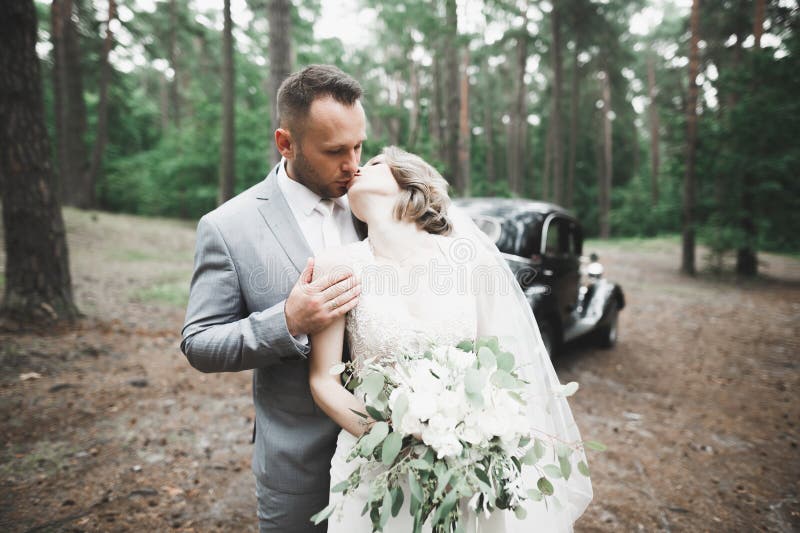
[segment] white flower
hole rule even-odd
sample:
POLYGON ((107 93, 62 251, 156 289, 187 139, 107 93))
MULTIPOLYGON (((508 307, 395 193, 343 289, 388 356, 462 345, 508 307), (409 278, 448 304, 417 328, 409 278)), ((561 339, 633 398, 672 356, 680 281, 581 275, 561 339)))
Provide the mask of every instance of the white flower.
POLYGON ((421 421, 426 421, 437 413, 437 393, 423 390, 416 390, 409 393, 409 402, 408 415, 421 421))

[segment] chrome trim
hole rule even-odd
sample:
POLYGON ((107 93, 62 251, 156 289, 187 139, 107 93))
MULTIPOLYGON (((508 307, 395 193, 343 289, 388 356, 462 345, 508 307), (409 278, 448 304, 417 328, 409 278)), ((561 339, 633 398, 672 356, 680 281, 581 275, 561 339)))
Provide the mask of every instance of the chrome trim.
POLYGON ((549 227, 550 222, 555 218, 560 215, 557 213, 550 213, 545 219, 542 225, 542 234, 540 242, 540 255, 545 256, 546 245, 547 241, 547 234, 549 227))
POLYGON ((515 255, 502 252, 501 253, 504 259, 512 261, 519 262, 535 267, 538 267, 539 265, 533 262, 531 259, 520 256, 515 255))

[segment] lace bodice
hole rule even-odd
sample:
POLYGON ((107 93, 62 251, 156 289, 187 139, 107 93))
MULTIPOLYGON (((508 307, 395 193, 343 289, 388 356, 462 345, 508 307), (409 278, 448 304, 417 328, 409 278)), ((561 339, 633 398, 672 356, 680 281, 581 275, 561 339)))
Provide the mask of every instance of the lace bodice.
POLYGON ((458 280, 458 265, 448 261, 444 245, 448 237, 436 236, 442 255, 424 264, 400 268, 377 262, 368 239, 354 244, 354 272, 361 277, 362 290, 357 306, 346 315, 346 333, 350 346, 352 360, 357 363, 372 356, 389 357, 402 353, 419 353, 433 344, 455 344, 466 339, 474 339, 477 331, 477 315, 474 297, 458 280))

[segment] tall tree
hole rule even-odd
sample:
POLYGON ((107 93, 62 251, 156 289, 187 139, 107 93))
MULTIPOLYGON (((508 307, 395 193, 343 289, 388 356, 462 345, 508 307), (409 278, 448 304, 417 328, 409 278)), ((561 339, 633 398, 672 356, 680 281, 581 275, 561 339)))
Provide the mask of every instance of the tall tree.
MULTIPOLYGON (((270 140, 273 133, 279 126, 278 120, 277 97, 278 90, 284 79, 291 74, 293 62, 293 55, 291 43, 292 28, 291 23, 291 15, 292 5, 291 0, 269 0, 268 5, 269 37, 269 91, 271 119, 272 126, 270 140)), ((274 142, 270 141, 270 160, 275 165, 280 159, 280 155, 274 142)))
POLYGON ((469 108, 469 79, 468 70, 470 62, 470 57, 469 48, 465 47, 463 54, 463 59, 460 88, 459 138, 458 147, 459 173, 459 189, 462 194, 466 196, 470 196, 470 136, 471 132, 469 108))
POLYGON ((649 53, 647 59, 648 96, 649 101, 648 106, 650 133, 651 177, 651 205, 655 206, 658 202, 659 194, 659 186, 658 181, 660 170, 660 126, 658 110, 656 100, 657 91, 655 77, 655 59, 652 53, 649 53))
POLYGON ((523 9, 521 15, 521 25, 516 36, 516 67, 514 89, 514 96, 510 118, 507 143, 508 149, 508 172, 509 186, 513 194, 521 194, 525 173, 525 165, 527 141, 527 85, 525 81, 526 65, 527 65, 529 36, 527 28, 528 21, 527 16, 527 10, 523 9))
MULTIPOLYGON (((757 235, 755 220, 755 204, 754 200, 755 192, 755 177, 752 169, 747 169, 744 173, 743 179, 741 219, 740 223, 743 234, 743 245, 738 248, 736 258, 736 272, 741 275, 751 277, 756 276, 758 269, 758 261, 756 249, 757 235)), ((755 0, 755 9, 753 21, 754 48, 755 52, 753 59, 755 72, 755 63, 758 59, 758 52, 760 51, 763 32, 765 9, 765 0, 755 0)), ((756 156, 760 155, 760 146, 754 147, 756 156)), ((751 89, 756 90, 755 85, 751 89)))
POLYGON ((37 22, 33 0, 0 0, 3 15, 0 19, 0 70, 3 74, 0 78, 0 181, 6 253, 6 280, 1 313, 15 322, 71 321, 79 315, 73 300, 67 246, 59 196, 51 163, 50 142, 45 128, 40 63, 36 52, 37 22))
POLYGON ((695 275, 695 237, 694 222, 696 143, 697 131, 697 101, 698 93, 697 78, 699 66, 699 26, 700 0, 693 0, 690 19, 689 81, 686 114, 687 131, 686 144, 686 164, 683 190, 682 231, 682 256, 681 271, 686 274, 695 275))
POLYGON ((487 181, 490 185, 494 185, 497 181, 495 164, 495 157, 494 148, 495 144, 494 135, 494 119, 493 110, 495 97, 488 55, 485 55, 482 63, 483 97, 484 102, 483 107, 485 140, 486 144, 486 152, 485 161, 486 169, 485 173, 487 181))
POLYGON ((219 182, 219 190, 218 203, 223 203, 233 197, 235 180, 235 127, 234 86, 234 57, 230 0, 224 0, 223 52, 222 123, 221 160, 219 182))
POLYGON ((93 201, 93 184, 85 183, 89 163, 88 152, 85 142, 87 124, 81 68, 81 59, 78 30, 73 18, 78 14, 72 0, 53 0, 51 7, 51 36, 54 62, 52 71, 58 171, 61 198, 64 204, 84 208, 92 207, 93 201))
POLYGON ((461 175, 459 161, 459 128, 460 106, 459 76, 460 66, 458 48, 458 24, 456 4, 456 0, 446 0, 445 4, 446 16, 444 32, 444 59, 446 86, 448 88, 445 92, 446 96, 445 115, 446 119, 445 142, 445 148, 447 168, 451 184, 460 192, 463 185, 461 175))
POLYGON ((580 49, 576 40, 573 54, 571 84, 570 97, 570 119, 568 164, 567 165, 568 173, 565 203, 566 207, 572 209, 574 205, 575 176, 577 161, 578 121, 580 93, 580 88, 579 81, 581 73, 580 62, 579 57, 580 53, 580 49))
POLYGON ((552 146, 553 198, 556 204, 563 204, 563 152, 562 143, 561 120, 562 69, 561 40, 561 23, 560 8, 558 2, 553 2, 551 12, 551 26, 552 34, 551 51, 553 74, 553 87, 551 99, 552 108, 551 112, 552 146))
POLYGON ((613 164, 613 156, 612 107, 610 74, 608 69, 600 72, 601 91, 603 104, 602 111, 603 139, 603 166, 600 173, 599 195, 600 237, 607 240, 610 236, 610 217, 613 164))
POLYGON ((182 103, 181 101, 179 77, 181 70, 178 65, 178 47, 177 42, 179 27, 179 17, 177 0, 170 0, 169 11, 168 56, 173 75, 171 80, 169 80, 169 98, 171 115, 173 124, 176 128, 180 128, 182 103))
POLYGON ((108 91, 111 75, 111 66, 109 60, 109 55, 114 44, 114 40, 111 27, 113 22, 117 17, 115 0, 109 0, 105 37, 103 43, 100 60, 99 102, 97 108, 97 120, 95 142, 90 165, 85 182, 91 186, 92 196, 94 187, 101 168, 106 146, 108 139, 108 91))

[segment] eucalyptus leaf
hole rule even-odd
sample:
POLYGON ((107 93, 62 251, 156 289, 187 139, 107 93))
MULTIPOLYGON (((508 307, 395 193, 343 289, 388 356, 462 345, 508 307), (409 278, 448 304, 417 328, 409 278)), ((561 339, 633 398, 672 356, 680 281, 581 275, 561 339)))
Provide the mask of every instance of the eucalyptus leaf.
POLYGON ((346 367, 344 363, 339 363, 331 366, 329 370, 329 374, 332 375, 339 375, 344 371, 346 367))
POLYGON ((420 504, 424 503, 424 499, 423 492, 422 488, 419 483, 416 476, 413 472, 409 472, 409 486, 412 497, 412 500, 416 500, 417 503, 420 504))
POLYGON ((573 451, 571 447, 559 442, 555 444, 555 449, 557 457, 569 457, 573 451))
POLYGON ((349 484, 349 479, 344 481, 343 481, 333 486, 330 490, 333 493, 341 492, 348 488, 349 484))
POLYGON ((395 428, 399 427, 402 420, 408 409, 409 403, 408 396, 404 393, 400 393, 397 397, 393 408, 391 417, 395 428))
POLYGON ((374 399, 382 390, 385 383, 384 376, 378 372, 373 372, 367 375, 362 379, 361 389, 365 394, 368 400, 374 399))
POLYGON ((543 496, 541 492, 539 490, 535 489, 528 489, 527 494, 530 499, 537 502, 542 500, 543 496))
POLYGON ((589 469, 587 464, 583 461, 580 461, 577 466, 578 471, 583 475, 587 477, 591 476, 590 475, 589 469))
POLYGON ((431 466, 428 462, 423 459, 417 458, 413 458, 408 463, 409 467, 418 470, 430 470, 431 466))
POLYGON ((467 352, 471 352, 473 349, 474 343, 470 340, 464 340, 457 344, 456 347, 461 350, 467 352))
POLYGON ((547 464, 542 467, 542 469, 549 477, 554 478, 562 478, 562 472, 560 467, 556 465, 552 464, 547 464))
POLYGON ((534 442, 534 448, 537 459, 543 458, 546 452, 546 448, 544 442, 537 438, 536 438, 534 442))
POLYGON ((382 460, 384 465, 391 466, 398 454, 402 446, 402 442, 403 438, 401 434, 397 432, 390 432, 383 441, 382 450, 382 460))
POLYGON ((311 516, 310 519, 314 524, 314 525, 318 525, 325 520, 332 514, 335 509, 335 503, 329 503, 326 507, 317 513, 311 516))
POLYGON ((605 445, 597 441, 589 440, 585 441, 584 442, 584 446, 587 448, 597 451, 604 451, 608 448, 605 445))
POLYGON ((380 421, 385 421, 386 419, 385 415, 380 411, 374 407, 370 405, 366 405, 365 408, 368 414, 374 419, 380 421))
POLYGON ((540 477, 537 483, 537 486, 540 492, 545 495, 552 495, 554 492, 554 488, 551 482, 545 477, 540 477))
POLYGON ((490 370, 497 366, 496 358, 492 350, 485 346, 479 349, 477 355, 481 369, 485 369, 490 370))
POLYGON ((468 368, 465 373, 464 378, 464 384, 467 395, 481 395, 484 387, 484 374, 478 370, 473 368, 468 368))
POLYGON ((369 416, 365 414, 355 410, 351 408, 350 411, 362 418, 365 419, 369 418, 367 417, 369 416))
POLYGON ((527 514, 526 510, 520 505, 514 509, 514 512, 518 520, 523 520, 526 518, 527 514))
POLYGON ((404 501, 404 494, 402 490, 399 486, 391 488, 392 498, 392 504, 391 513, 393 517, 397 516, 401 508, 404 501))
POLYGON ((562 475, 565 480, 568 480, 571 474, 572 470, 572 465, 567 457, 559 457, 559 461, 560 469, 562 475))
POLYGON ((500 369, 510 373, 514 368, 515 363, 515 359, 513 353, 503 351, 496 355, 497 366, 499 370, 500 369))
POLYGON ((390 491, 386 491, 384 495, 382 505, 380 511, 380 524, 381 528, 385 527, 391 515, 392 509, 392 497, 390 491))

